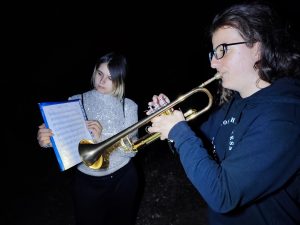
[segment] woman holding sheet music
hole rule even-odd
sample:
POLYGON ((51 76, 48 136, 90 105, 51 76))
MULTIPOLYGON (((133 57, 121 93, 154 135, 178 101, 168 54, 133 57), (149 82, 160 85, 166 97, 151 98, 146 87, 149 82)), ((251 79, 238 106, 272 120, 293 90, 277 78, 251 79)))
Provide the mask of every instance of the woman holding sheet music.
MULTIPOLYGON (((138 181, 137 171, 131 159, 137 153, 131 152, 126 152, 119 148, 110 154, 109 161, 109 166, 105 169, 92 169, 88 167, 83 163, 77 165, 73 187, 74 210, 76 223, 78 225, 87 224, 91 225, 112 224, 132 225, 135 221, 136 208, 135 205, 137 199, 138 181)), ((124 97, 126 69, 127 65, 125 57, 119 54, 113 53, 108 53, 100 58, 96 63, 91 80, 93 89, 82 94, 74 95, 68 100, 81 99, 85 111, 88 119, 87 126, 94 138, 94 142, 100 142, 114 135, 137 122, 138 118, 137 104, 130 99, 124 97)), ((53 132, 42 124, 39 127, 37 137, 40 147, 51 147, 50 138, 53 132)), ((137 137, 137 131, 132 134, 132 138, 137 137)))

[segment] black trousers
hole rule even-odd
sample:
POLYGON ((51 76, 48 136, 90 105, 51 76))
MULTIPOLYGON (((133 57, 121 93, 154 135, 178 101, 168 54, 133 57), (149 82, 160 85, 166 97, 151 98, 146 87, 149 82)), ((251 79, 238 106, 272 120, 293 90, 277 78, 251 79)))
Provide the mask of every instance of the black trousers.
POLYGON ((134 225, 137 211, 137 206, 138 176, 137 171, 133 162, 129 162, 127 165, 112 174, 101 177, 90 176, 78 171, 76 171, 74 182, 72 187, 73 189, 74 211, 75 215, 76 225, 134 225))

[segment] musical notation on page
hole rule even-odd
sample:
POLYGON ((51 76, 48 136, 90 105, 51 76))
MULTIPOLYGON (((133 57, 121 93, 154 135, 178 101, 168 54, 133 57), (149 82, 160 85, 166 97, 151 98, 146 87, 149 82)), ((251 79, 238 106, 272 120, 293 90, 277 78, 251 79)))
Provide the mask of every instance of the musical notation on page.
POLYGON ((46 102, 38 103, 42 114, 43 119, 47 128, 50 128, 53 132, 54 135, 51 138, 51 142, 57 159, 61 170, 63 171, 68 169, 76 165, 82 161, 79 154, 78 149, 78 145, 81 140, 84 139, 92 140, 92 137, 86 126, 85 119, 86 117, 82 108, 80 100, 69 100, 71 101, 55 102, 46 102))

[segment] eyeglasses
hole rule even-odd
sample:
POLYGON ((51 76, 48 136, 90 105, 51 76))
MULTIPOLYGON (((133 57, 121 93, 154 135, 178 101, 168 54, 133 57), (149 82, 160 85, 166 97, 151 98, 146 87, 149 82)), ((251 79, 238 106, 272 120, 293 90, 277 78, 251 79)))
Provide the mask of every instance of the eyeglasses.
POLYGON ((210 52, 209 53, 209 60, 211 61, 214 56, 217 60, 218 60, 224 57, 225 53, 227 53, 228 48, 226 47, 233 45, 244 44, 248 42, 235 42, 237 43, 232 43, 226 44, 224 43, 219 45, 214 49, 210 52))

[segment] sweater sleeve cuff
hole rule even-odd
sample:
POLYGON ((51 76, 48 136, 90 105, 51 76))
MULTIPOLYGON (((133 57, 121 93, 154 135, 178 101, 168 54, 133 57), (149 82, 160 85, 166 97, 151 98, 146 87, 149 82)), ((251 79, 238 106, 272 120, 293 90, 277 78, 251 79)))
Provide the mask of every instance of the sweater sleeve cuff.
POLYGON ((178 152, 178 147, 186 140, 190 138, 191 136, 195 136, 195 134, 193 130, 190 127, 186 121, 182 121, 178 123, 170 130, 168 137, 170 140, 175 142, 175 147, 177 150, 178 152))
POLYGON ((170 131, 168 137, 169 135, 169 139, 177 139, 181 137, 185 132, 189 132, 191 130, 189 126, 186 121, 180 121, 179 123, 175 124, 175 125, 170 131))

